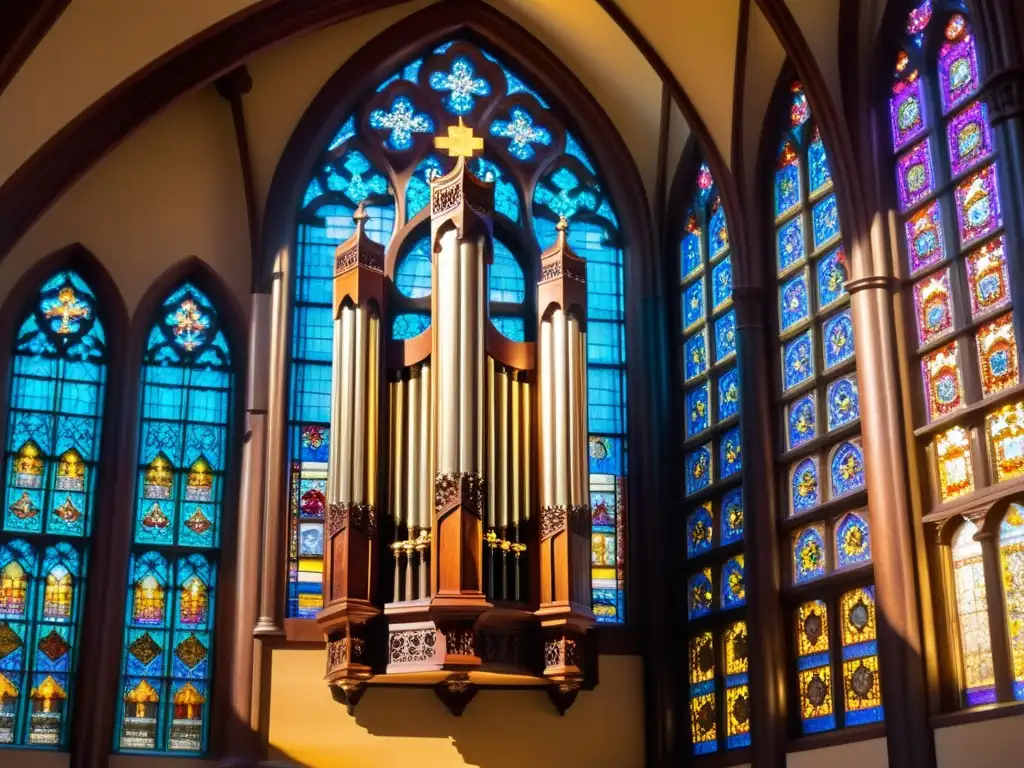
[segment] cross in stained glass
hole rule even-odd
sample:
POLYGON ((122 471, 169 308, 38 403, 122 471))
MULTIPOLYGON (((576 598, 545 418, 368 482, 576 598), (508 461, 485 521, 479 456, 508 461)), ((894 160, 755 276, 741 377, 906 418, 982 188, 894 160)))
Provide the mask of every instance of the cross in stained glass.
POLYGON ((73 332, 72 323, 89 316, 90 309, 81 303, 76 296, 74 290, 70 287, 63 287, 58 295, 58 302, 45 310, 45 317, 49 319, 60 319, 60 324, 56 332, 63 335, 73 332))
POLYGON ((386 143, 390 149, 400 151, 407 150, 412 146, 414 133, 431 133, 434 128, 433 122, 427 113, 417 112, 411 100, 404 96, 394 99, 390 112, 379 109, 374 110, 370 115, 369 121, 372 128, 380 130, 391 130, 386 143))
POLYGON ((532 144, 538 144, 550 147, 552 140, 551 132, 544 127, 535 125, 532 116, 522 107, 516 106, 511 109, 510 121, 496 120, 491 124, 490 131, 492 135, 510 139, 509 146, 509 152, 518 159, 524 161, 531 159, 535 153, 532 144))
POLYGON ((448 91, 449 95, 444 100, 445 105, 450 112, 457 115, 464 115, 469 113, 474 109, 476 96, 487 96, 492 92, 487 80, 481 77, 474 77, 475 72, 472 64, 467 58, 459 57, 453 63, 450 72, 433 72, 430 76, 429 81, 431 88, 437 91, 448 91))
POLYGON ((465 126, 460 116, 458 126, 449 126, 447 137, 436 137, 434 141, 436 149, 447 150, 449 157, 462 157, 466 158, 473 157, 474 153, 483 150, 484 143, 482 137, 474 136, 472 128, 465 126))
POLYGON ((177 343, 190 352, 204 340, 204 332, 208 327, 209 323, 194 300, 186 298, 175 313, 175 323, 174 332, 177 343))

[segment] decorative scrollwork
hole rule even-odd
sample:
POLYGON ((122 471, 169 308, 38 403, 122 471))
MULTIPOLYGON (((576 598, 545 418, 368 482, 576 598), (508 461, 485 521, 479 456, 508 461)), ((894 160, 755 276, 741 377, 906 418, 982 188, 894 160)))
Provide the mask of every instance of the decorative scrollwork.
POLYGON ((541 513, 541 536, 543 540, 559 533, 565 529, 567 519, 566 508, 560 505, 550 505, 542 508, 541 513))
POLYGON ((389 643, 389 663, 394 664, 424 662, 430 660, 434 655, 435 650, 434 646, 436 635, 434 629, 421 629, 419 630, 400 630, 390 632, 389 643))
POLYGON ((456 208, 460 203, 462 199, 462 189, 460 183, 453 183, 447 186, 434 188, 432 196, 431 215, 436 216, 447 212, 456 208))
POLYGON ((343 667, 347 663, 348 657, 348 645, 344 636, 340 639, 336 640, 329 640, 327 644, 327 661, 326 670, 328 674, 343 667))
POLYGON ((331 538, 349 525, 368 534, 372 537, 376 535, 377 527, 377 517, 374 505, 364 504, 351 504, 343 502, 337 502, 329 504, 328 515, 328 534, 331 538))
POLYGON ((560 261, 552 261, 542 265, 541 280, 544 281, 554 279, 560 277, 562 274, 562 265, 560 261))
POLYGON ((546 667, 577 666, 579 657, 577 644, 574 639, 567 637, 561 637, 544 642, 544 658, 546 667))
POLYGON ((455 628, 445 632, 446 652, 452 655, 473 656, 475 652, 475 631, 471 628, 455 628))
POLYGON ((437 513, 441 514, 457 504, 478 517, 482 515, 484 507, 484 479, 479 473, 471 472, 461 473, 438 473, 435 479, 435 506, 437 513))

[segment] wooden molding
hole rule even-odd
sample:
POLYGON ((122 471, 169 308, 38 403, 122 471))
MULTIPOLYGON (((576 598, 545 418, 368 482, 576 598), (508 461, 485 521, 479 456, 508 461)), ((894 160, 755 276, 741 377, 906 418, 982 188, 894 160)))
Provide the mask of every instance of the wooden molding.
POLYGON ((4 91, 37 46, 53 26, 70 3, 70 0, 6 0, 0 7, 0 94, 4 91))

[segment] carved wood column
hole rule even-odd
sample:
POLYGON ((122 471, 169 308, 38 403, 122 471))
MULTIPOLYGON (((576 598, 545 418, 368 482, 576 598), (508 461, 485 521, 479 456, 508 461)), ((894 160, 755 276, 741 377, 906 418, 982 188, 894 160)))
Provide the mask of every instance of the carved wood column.
POLYGON ((772 400, 770 353, 764 321, 763 292, 755 287, 736 285, 733 289, 733 301, 736 308, 742 427, 742 451, 745 475, 744 512, 745 552, 749 598, 747 612, 748 636, 758 640, 749 644, 751 742, 756 764, 767 768, 784 766, 786 759, 786 648, 784 630, 788 618, 782 613, 779 541, 776 529, 777 518, 773 443, 775 409, 772 400))
MULTIPOLYGON (((486 427, 485 390, 486 267, 492 257, 493 184, 481 182, 468 171, 465 156, 459 155, 453 172, 431 182, 432 298, 432 361, 434 376, 431 398, 435 429, 434 464, 436 468, 433 524, 434 556, 430 564, 433 592, 428 613, 443 637, 441 668, 455 672, 437 691, 467 702, 472 693, 465 673, 480 668, 481 660, 476 644, 474 626, 478 617, 492 607, 483 593, 482 554, 482 523, 486 501, 483 475, 486 427)), ((450 135, 461 129, 451 128, 450 135)))
POLYGON ((567 221, 563 218, 559 221, 557 242, 541 256, 541 279, 538 285, 538 309, 540 321, 537 358, 539 395, 541 540, 540 547, 540 604, 537 613, 544 637, 544 676, 552 682, 551 696, 561 713, 573 703, 582 683, 583 642, 595 621, 591 608, 591 524, 588 488, 586 330, 587 304, 586 263, 573 253, 567 242, 567 221))
POLYGON ((363 230, 368 217, 361 203, 355 214, 356 232, 336 249, 333 291, 334 337, 331 406, 331 441, 327 483, 328 510, 323 582, 324 608, 316 618, 327 639, 326 679, 336 697, 353 709, 373 672, 363 659, 365 625, 381 612, 373 603, 379 567, 376 555, 378 472, 378 443, 382 389, 383 343, 381 321, 384 298, 384 248, 370 239, 363 230))

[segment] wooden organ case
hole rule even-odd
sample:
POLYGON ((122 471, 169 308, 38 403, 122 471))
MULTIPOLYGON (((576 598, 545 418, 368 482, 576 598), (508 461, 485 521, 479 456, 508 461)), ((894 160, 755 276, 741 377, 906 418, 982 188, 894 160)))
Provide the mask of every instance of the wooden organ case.
POLYGON ((327 535, 324 575, 324 607, 317 619, 327 639, 327 681, 336 697, 352 710, 368 685, 404 684, 431 686, 454 714, 460 714, 480 687, 545 688, 561 713, 572 704, 585 681, 588 630, 592 629, 590 557, 591 522, 587 486, 586 269, 568 245, 565 219, 559 221, 557 242, 542 254, 537 289, 537 342, 513 342, 499 334, 488 317, 488 272, 493 256, 494 186, 471 175, 466 163, 484 144, 461 121, 435 143, 456 159, 453 171, 430 180, 431 324, 418 345, 419 359, 389 365, 384 336, 387 280, 384 249, 366 236, 364 208, 356 210, 356 231, 335 253, 333 357, 327 535))

